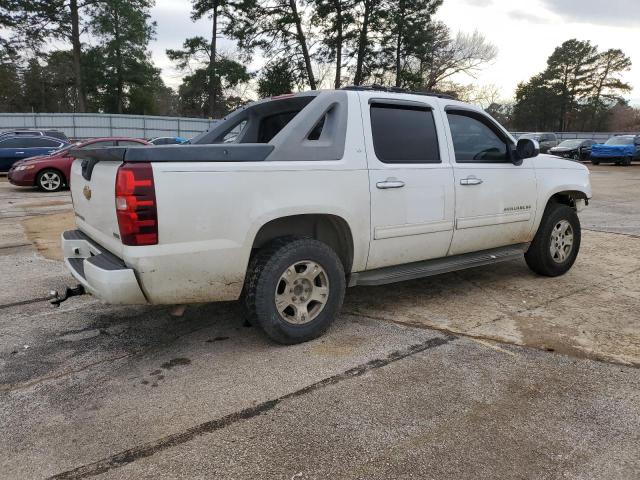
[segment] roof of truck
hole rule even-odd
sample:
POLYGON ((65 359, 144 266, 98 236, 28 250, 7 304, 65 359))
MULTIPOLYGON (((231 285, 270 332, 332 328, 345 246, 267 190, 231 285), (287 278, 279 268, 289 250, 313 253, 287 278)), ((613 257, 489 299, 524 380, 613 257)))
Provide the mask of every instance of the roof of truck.
POLYGON ((341 90, 370 91, 377 91, 389 93, 408 94, 434 97, 453 100, 457 100, 453 96, 437 92, 423 91, 413 91, 406 89, 398 87, 391 87, 378 85, 374 84, 369 86, 358 86, 354 85, 341 88, 341 90))

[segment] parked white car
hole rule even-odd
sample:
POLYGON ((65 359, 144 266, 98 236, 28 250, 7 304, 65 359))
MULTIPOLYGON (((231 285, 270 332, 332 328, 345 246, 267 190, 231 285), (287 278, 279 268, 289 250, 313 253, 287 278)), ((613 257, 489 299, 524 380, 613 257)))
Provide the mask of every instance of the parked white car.
POLYGON ((115 148, 77 151, 70 181, 78 230, 65 232, 62 239, 66 266, 86 291, 112 304, 179 304, 242 299, 249 319, 279 343, 297 343, 321 336, 338 314, 347 286, 384 284, 524 257, 533 271, 546 276, 561 275, 572 267, 580 246, 580 225, 577 213, 592 197, 588 169, 575 162, 537 153, 537 142, 526 139, 516 143, 510 134, 482 110, 444 96, 390 92, 368 88, 300 93, 263 100, 241 108, 187 145, 115 148))

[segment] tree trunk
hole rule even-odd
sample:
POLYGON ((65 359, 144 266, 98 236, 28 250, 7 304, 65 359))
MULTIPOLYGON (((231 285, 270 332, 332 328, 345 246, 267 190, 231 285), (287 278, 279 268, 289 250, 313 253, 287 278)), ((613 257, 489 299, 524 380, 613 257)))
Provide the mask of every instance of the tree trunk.
POLYGON ((82 74, 81 63, 81 47, 79 21, 79 10, 77 0, 70 0, 71 26, 71 36, 73 55, 73 61, 74 81, 77 99, 77 106, 76 110, 81 113, 85 113, 87 110, 87 101, 82 74))
POLYGON ((119 16, 117 10, 114 13, 114 37, 116 48, 116 113, 121 114, 123 110, 123 93, 124 89, 123 68, 122 51, 121 47, 119 23, 119 16))
POLYGON ((608 78, 611 65, 608 60, 605 70, 599 80, 595 95, 594 96, 592 113, 591 118, 591 127, 593 131, 600 125, 596 126, 596 118, 598 111, 598 107, 601 96, 604 89, 604 84, 608 78))
POLYGON ((216 65, 217 43, 217 31, 218 9, 218 2, 214 0, 213 7, 213 11, 212 15, 213 21, 212 27, 211 50, 209 69, 209 116, 214 119, 217 111, 217 94, 218 86, 217 88, 216 65))
POLYGON ((306 39, 302 27, 302 23, 297 9, 296 0, 289 0, 289 4, 293 15, 296 27, 298 41, 302 50, 305 66, 310 87, 312 90, 316 90, 317 88, 312 68, 310 56, 308 50, 306 39))
POLYGON ((336 11, 337 36, 336 41, 336 70, 334 86, 335 89, 339 89, 341 86, 342 53, 343 45, 343 27, 342 4, 342 0, 334 0, 334 4, 336 11))
POLYGON ((371 0, 364 0, 364 6, 363 23, 360 31, 358 43, 358 48, 356 68, 356 72, 354 80, 354 85, 361 85, 363 78, 363 66, 368 38, 368 29, 370 16, 371 0))
POLYGON ((403 37, 403 33, 405 9, 404 1, 399 1, 398 23, 397 28, 396 51, 395 65, 396 71, 396 75, 395 86, 400 88, 401 84, 401 54, 403 37))

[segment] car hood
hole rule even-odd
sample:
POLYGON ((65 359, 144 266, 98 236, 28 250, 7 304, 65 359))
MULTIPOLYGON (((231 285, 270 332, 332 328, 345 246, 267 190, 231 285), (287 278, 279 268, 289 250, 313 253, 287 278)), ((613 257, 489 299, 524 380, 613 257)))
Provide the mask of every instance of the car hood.
POLYGON ((540 154, 532 159, 534 168, 539 169, 561 169, 584 170, 588 171, 588 168, 581 164, 568 158, 564 158, 553 155, 545 154, 540 154))
POLYGON ((29 157, 18 162, 16 162, 17 165, 21 165, 37 163, 40 161, 45 160, 49 160, 54 157, 46 155, 41 155, 39 156, 29 157))
POLYGON ((561 153, 573 151, 577 149, 579 147, 554 147, 550 149, 550 152, 556 152, 561 153))

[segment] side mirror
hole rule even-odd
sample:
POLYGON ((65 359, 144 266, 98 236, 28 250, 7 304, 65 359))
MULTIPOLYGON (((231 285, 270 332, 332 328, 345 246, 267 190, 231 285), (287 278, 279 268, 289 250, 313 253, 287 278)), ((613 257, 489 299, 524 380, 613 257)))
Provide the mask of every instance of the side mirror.
POLYGON ((519 162, 525 159, 535 157, 539 155, 540 151, 539 143, 535 140, 529 139, 521 139, 517 141, 516 152, 516 158, 519 162))

